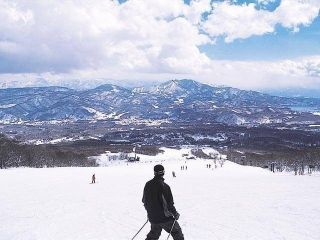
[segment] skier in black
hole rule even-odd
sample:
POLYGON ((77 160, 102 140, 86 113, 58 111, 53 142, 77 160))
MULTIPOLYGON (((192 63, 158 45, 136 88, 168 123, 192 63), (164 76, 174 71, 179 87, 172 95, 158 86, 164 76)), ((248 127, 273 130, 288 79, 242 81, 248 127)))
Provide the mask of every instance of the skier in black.
POLYGON ((172 228, 171 234, 174 240, 185 240, 181 229, 177 221, 180 215, 176 210, 174 206, 173 198, 170 187, 164 182, 164 167, 161 165, 156 165, 154 168, 154 178, 146 183, 143 194, 142 203, 143 201, 146 211, 147 209, 148 218, 151 224, 151 229, 147 236, 146 240, 158 240, 161 234, 162 229, 169 233, 172 228))
POLYGON ((92 177, 92 182, 90 183, 94 184, 96 180, 95 174, 93 174, 92 177))

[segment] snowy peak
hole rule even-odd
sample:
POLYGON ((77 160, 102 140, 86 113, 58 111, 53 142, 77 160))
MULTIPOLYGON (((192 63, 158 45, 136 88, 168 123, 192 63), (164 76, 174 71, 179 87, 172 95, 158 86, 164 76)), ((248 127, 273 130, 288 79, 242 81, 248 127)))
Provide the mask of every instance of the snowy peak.
POLYGON ((97 92, 112 92, 116 93, 121 92, 129 92, 131 91, 127 89, 122 87, 110 84, 103 84, 105 85, 98 86, 98 87, 88 91, 97 92))
POLYGON ((159 85, 152 88, 151 88, 150 92, 154 94, 163 94, 161 95, 168 94, 173 94, 178 93, 183 91, 183 89, 179 86, 175 80, 170 80, 172 81, 169 81, 159 85))
POLYGON ((183 79, 181 80, 171 80, 159 85, 152 88, 150 92, 152 93, 169 95, 170 94, 189 94, 197 92, 199 92, 202 88, 206 88, 207 85, 199 83, 193 80, 187 79, 183 79))
POLYGON ((132 92, 135 93, 139 94, 140 93, 148 93, 149 91, 144 87, 136 87, 132 89, 132 92))
POLYGON ((193 80, 189 79, 184 79, 180 80, 172 80, 182 88, 186 90, 190 90, 197 89, 203 86, 205 84, 202 84, 193 80))

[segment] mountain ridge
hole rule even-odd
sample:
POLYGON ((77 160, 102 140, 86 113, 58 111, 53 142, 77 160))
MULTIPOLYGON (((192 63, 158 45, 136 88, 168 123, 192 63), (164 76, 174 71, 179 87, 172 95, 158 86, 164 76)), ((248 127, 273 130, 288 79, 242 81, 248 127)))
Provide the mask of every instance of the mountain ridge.
POLYGON ((249 124, 275 123, 292 121, 303 115, 306 121, 314 121, 315 116, 311 114, 302 114, 290 109, 291 106, 295 107, 312 106, 320 109, 320 99, 314 98, 301 98, 279 97, 255 91, 250 91, 229 87, 222 87, 212 86, 189 79, 167 81, 151 88, 126 88, 111 84, 104 84, 92 89, 84 90, 76 90, 68 88, 52 86, 48 87, 0 89, 0 123, 10 123, 34 121, 69 120, 75 121, 80 120, 101 120, 120 121, 125 119, 156 120, 180 121, 193 122, 199 121, 204 122, 219 122, 238 125, 249 124))

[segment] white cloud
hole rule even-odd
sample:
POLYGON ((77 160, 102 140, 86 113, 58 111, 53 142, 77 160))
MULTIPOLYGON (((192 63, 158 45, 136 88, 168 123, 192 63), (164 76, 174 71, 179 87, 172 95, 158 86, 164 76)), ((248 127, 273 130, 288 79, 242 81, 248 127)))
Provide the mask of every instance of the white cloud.
POLYGON ((200 69, 209 59, 199 51, 198 46, 211 41, 205 34, 200 33, 197 24, 202 12, 207 9, 202 1, 196 1, 189 6, 181 0, 150 0, 146 1, 138 0, 131 0, 121 5, 113 1, 94 0, 89 2, 84 0, 72 1, 32 1, 24 0, 18 1, 14 4, 8 4, 5 0, 0 0, 0 19, 2 23, 0 27, 0 53, 6 54, 0 67, 0 72, 66 72, 76 69, 89 69, 109 66, 116 67, 125 71, 157 71, 165 69, 170 72, 176 72, 175 66, 178 66, 180 72, 183 68, 188 72, 194 69, 200 69), (168 46, 175 50, 168 52, 168 46), (192 55, 181 54, 188 51, 192 55), (188 22, 187 18, 193 19, 188 22), (8 65, 13 66, 8 69, 8 65))
POLYGON ((211 1, 212 0, 193 0, 195 1, 191 1, 190 6, 185 13, 187 19, 194 24, 200 24, 203 18, 202 17, 203 13, 208 13, 212 10, 211 1))
POLYGON ((299 31, 299 26, 306 26, 310 25, 315 18, 319 16, 320 4, 320 0, 298 0, 294 1, 290 0, 282 0, 280 5, 274 13, 275 21, 279 23, 284 27, 293 29, 295 31, 299 31))
MULTIPOLYGON (((301 87, 305 88, 316 89, 320 84, 320 56, 313 56, 304 58, 278 61, 273 62, 263 61, 228 61, 212 60, 207 63, 207 67, 205 71, 197 72, 186 72, 183 67, 182 72, 168 73, 162 68, 162 73, 141 71, 123 71, 118 68, 104 68, 87 70, 77 70, 67 73, 54 74, 52 73, 26 74, 6 74, 0 75, 0 87, 4 87, 13 86, 17 87, 26 86, 37 86, 54 85, 65 86, 75 88, 90 88, 108 82, 115 84, 122 85, 139 86, 147 84, 160 83, 158 82, 173 79, 190 78, 211 84, 232 86, 242 89, 252 89, 297 88, 301 87)), ((179 62, 169 59, 167 64, 178 65, 170 67, 180 69, 179 62)), ((182 65, 191 63, 181 63, 182 65)))
POLYGON ((243 89, 254 89, 295 88, 299 87, 310 88, 317 88, 320 84, 320 56, 311 56, 313 57, 308 57, 291 60, 271 61, 273 62, 265 61, 213 61, 211 71, 204 76, 200 76, 202 80, 209 83, 234 86, 243 89))
MULTIPOLYGON (((211 0, 194 0, 188 5, 182 0, 130 0, 121 5, 117 1, 99 0, 74 0, 66 1, 48 0, 44 1, 14 0, 0 0, 0 74, 0 84, 10 81, 12 86, 27 86, 39 84, 64 85, 69 86, 73 83, 89 86, 102 83, 103 79, 125 79, 129 81, 163 79, 189 77, 209 82, 248 88, 266 86, 276 80, 283 85, 295 84, 299 81, 310 82, 317 82, 319 78, 319 58, 299 59, 272 63, 268 62, 218 61, 210 58, 199 50, 199 46, 214 42, 215 37, 224 36, 227 43, 239 38, 244 39, 252 36, 273 33, 277 24, 298 32, 299 27, 309 25, 319 14, 320 0, 282 0, 280 6, 273 11, 257 9, 255 4, 236 5, 229 1, 211 3, 211 0), (209 16, 204 18, 204 13, 209 16)), ((267 4, 275 0, 259 0, 259 4, 267 4)))
POLYGON ((274 25, 272 22, 272 13, 268 11, 264 10, 256 10, 255 4, 241 5, 234 5, 227 2, 222 2, 220 3, 215 3, 214 6, 213 14, 210 15, 208 19, 203 25, 204 30, 209 33, 212 37, 225 36, 226 42, 231 42, 238 38, 247 38, 253 35, 261 35, 275 31, 274 30, 274 25))
POLYGON ((262 35, 274 32, 277 24, 295 31, 299 31, 300 26, 309 26, 315 18, 319 15, 320 1, 316 0, 282 0, 278 8, 273 11, 269 11, 264 9, 257 9, 255 3, 248 4, 236 5, 228 1, 214 3, 213 11, 206 22, 203 23, 203 29, 213 37, 224 36, 226 41, 227 42, 231 42, 237 39, 243 39, 248 38, 254 35, 262 35))

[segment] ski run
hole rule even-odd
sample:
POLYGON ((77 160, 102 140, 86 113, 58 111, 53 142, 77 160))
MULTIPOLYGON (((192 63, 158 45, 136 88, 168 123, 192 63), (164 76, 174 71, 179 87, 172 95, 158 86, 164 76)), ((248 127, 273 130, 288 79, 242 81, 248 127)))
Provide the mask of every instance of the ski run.
MULTIPOLYGON (((56 168, 34 169, 24 168, 0 170, 0 240, 130 240, 147 219, 146 212, 141 201, 144 184, 153 177, 153 166, 160 163, 165 167, 165 182, 171 186, 176 208, 181 214, 179 222, 186 240, 320 240, 320 175, 295 176, 291 173, 272 173, 265 169, 243 166, 227 161, 222 166, 218 163, 216 168, 213 160, 195 159, 186 160, 182 155, 191 152, 188 148, 177 150, 164 147, 164 153, 156 156, 148 156, 140 155, 141 162, 129 163, 122 161, 108 161, 106 153, 96 158, 102 167, 92 168, 56 168), (95 173, 96 183, 91 185, 91 177, 95 173), (187 166, 187 170, 181 170, 183 166, 187 166), (176 177, 171 176, 174 170, 176 177), (211 163, 211 168, 206 167, 211 163)), ((135 239, 144 240, 150 228, 149 222, 135 239)), ((215 150, 206 147, 203 152, 218 154, 215 150)), ((168 234, 163 231, 160 240, 166 239, 168 234)))

